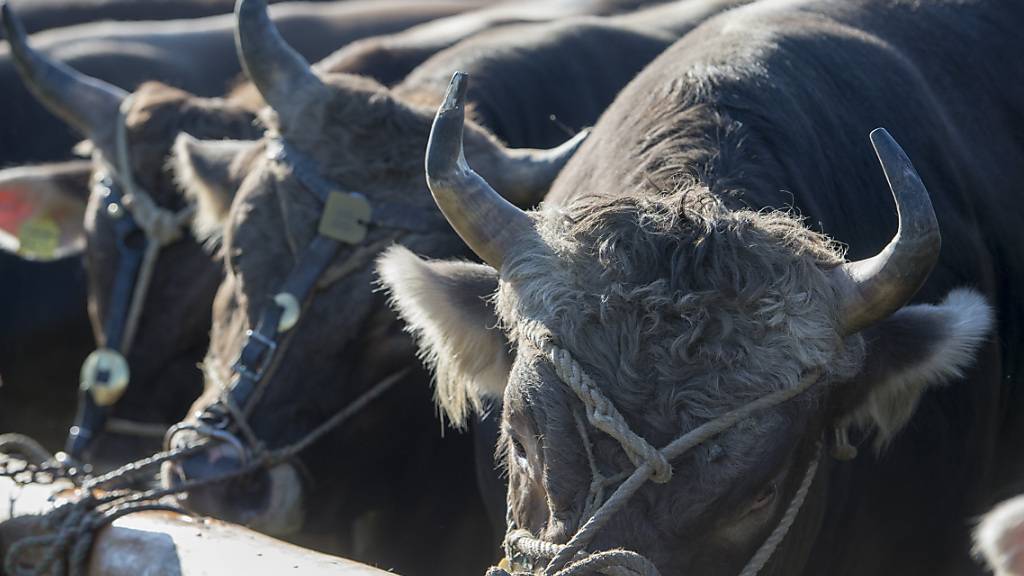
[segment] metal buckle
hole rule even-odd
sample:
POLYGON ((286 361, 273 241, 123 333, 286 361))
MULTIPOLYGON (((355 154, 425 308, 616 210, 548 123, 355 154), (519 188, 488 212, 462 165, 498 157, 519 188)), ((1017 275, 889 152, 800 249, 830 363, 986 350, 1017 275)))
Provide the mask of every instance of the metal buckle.
POLYGON ((275 341, 264 336, 250 329, 246 333, 246 342, 239 354, 235 362, 232 366, 232 370, 243 377, 247 377, 255 381, 259 381, 262 377, 268 364, 276 350, 278 345, 275 341), (263 346, 262 350, 257 351, 254 358, 259 364, 255 372, 251 367, 243 363, 246 351, 254 341, 263 346))

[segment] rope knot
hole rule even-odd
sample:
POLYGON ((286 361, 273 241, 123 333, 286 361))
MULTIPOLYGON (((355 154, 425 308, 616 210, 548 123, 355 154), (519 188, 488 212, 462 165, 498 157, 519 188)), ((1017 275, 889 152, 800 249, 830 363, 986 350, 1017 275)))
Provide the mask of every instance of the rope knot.
POLYGON ((624 417, 573 357, 569 351, 558 347, 549 341, 543 341, 539 347, 549 358, 557 375, 574 391, 586 408, 588 421, 595 427, 618 441, 632 463, 638 467, 648 462, 653 470, 651 478, 655 483, 666 483, 670 481, 673 473, 671 465, 668 460, 660 451, 634 432, 629 426, 624 417))
POLYGON ((184 225, 191 216, 192 208, 187 208, 180 212, 176 213, 157 205, 148 194, 141 194, 137 192, 125 196, 123 202, 148 237, 154 240, 162 247, 180 240, 184 233, 184 225))

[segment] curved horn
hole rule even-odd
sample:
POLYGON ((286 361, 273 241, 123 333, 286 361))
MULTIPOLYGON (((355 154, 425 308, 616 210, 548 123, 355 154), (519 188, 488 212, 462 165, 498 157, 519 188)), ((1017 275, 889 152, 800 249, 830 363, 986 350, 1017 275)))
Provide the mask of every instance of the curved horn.
POLYGON ((85 136, 95 141, 109 137, 117 121, 120 105, 129 94, 118 87, 83 74, 60 62, 52 60, 31 48, 28 44, 26 32, 7 2, 0 1, 0 10, 4 29, 16 67, 28 88, 42 104, 85 136))
POLYGON ((580 132, 567 141, 555 148, 549 149, 501 149, 492 172, 491 180, 503 196, 518 206, 528 207, 538 204, 546 195, 557 176, 589 135, 589 129, 580 132))
POLYGON ((266 0, 238 0, 236 7, 236 48, 245 72, 269 105, 279 112, 286 110, 298 99, 311 92, 318 93, 324 86, 305 59, 285 42, 269 16, 266 0))
POLYGON ((500 270, 504 257, 524 235, 535 234, 532 222, 526 214, 503 198, 466 163, 463 147, 464 105, 469 76, 464 73, 455 72, 443 102, 436 115, 428 142, 425 163, 427 183, 438 206, 457 233, 480 258, 496 269, 500 270))
POLYGON ((842 266, 846 282, 852 281, 852 289, 842 309, 843 332, 847 334, 855 333, 887 317, 908 302, 923 284, 937 261, 941 244, 941 238, 935 213, 927 190, 904 151, 884 128, 877 128, 871 132, 870 138, 894 197, 898 214, 898 229, 896 235, 880 253, 868 259, 847 263, 842 266))

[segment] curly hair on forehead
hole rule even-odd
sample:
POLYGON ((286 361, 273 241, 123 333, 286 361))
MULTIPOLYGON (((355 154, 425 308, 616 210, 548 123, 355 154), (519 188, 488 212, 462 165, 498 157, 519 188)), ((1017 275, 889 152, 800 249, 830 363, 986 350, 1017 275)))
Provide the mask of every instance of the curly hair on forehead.
POLYGON ((613 197, 590 195, 542 216, 538 226, 546 249, 524 251, 505 265, 510 284, 501 290, 500 306, 505 324, 515 335, 518 319, 540 319, 587 367, 624 412, 650 413, 653 405, 662 413, 648 422, 655 428, 678 434, 680 419, 696 421, 712 418, 740 403, 784 387, 795 386, 806 368, 825 365, 838 376, 853 374, 861 352, 843 353, 844 341, 836 328, 837 298, 826 271, 844 261, 840 245, 807 227, 798 218, 780 211, 729 210, 705 188, 684 185, 672 191, 613 197))

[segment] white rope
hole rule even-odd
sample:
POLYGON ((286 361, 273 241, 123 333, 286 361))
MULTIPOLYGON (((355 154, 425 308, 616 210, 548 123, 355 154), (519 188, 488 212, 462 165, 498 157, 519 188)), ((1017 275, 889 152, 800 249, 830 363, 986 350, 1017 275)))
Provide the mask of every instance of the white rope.
POLYGON ((815 455, 786 511, 773 531, 749 561, 739 576, 756 576, 767 563, 775 551, 784 539, 800 511, 815 477, 821 454, 821 443, 816 448, 815 455))
MULTIPOLYGON (((757 412, 785 402, 809 389, 819 378, 821 369, 806 373, 797 386, 776 391, 737 408, 682 435, 659 451, 630 429, 625 419, 568 351, 555 345, 548 331, 541 324, 529 323, 523 333, 551 362, 556 373, 573 391, 585 406, 588 421, 595 427, 617 440, 636 468, 592 514, 588 514, 595 503, 600 503, 607 480, 597 468, 589 438, 578 417, 577 424, 590 464, 593 480, 584 515, 587 519, 565 545, 557 545, 540 540, 521 530, 510 531, 505 546, 531 558, 549 561, 544 571, 545 576, 579 576, 596 573, 613 575, 658 576, 657 568, 649 560, 634 552, 620 549, 589 553, 584 550, 596 535, 642 486, 649 479, 663 484, 672 478, 671 461, 700 444, 724 432, 757 412)), ((821 449, 819 442, 815 456, 780 522, 744 568, 740 576, 754 576, 763 568, 790 529, 804 502, 817 470, 821 449)), ((508 574, 501 569, 492 569, 489 573, 508 574)))
POLYGON ((667 483, 672 477, 672 466, 657 449, 632 431, 622 415, 610 401, 599 389, 591 378, 573 358, 569 352, 554 345, 544 329, 535 323, 527 326, 527 336, 535 346, 549 358, 557 375, 573 390, 586 407, 588 420, 593 426, 619 441, 627 455, 636 467, 649 462, 653 468, 651 478, 654 482, 667 483))

